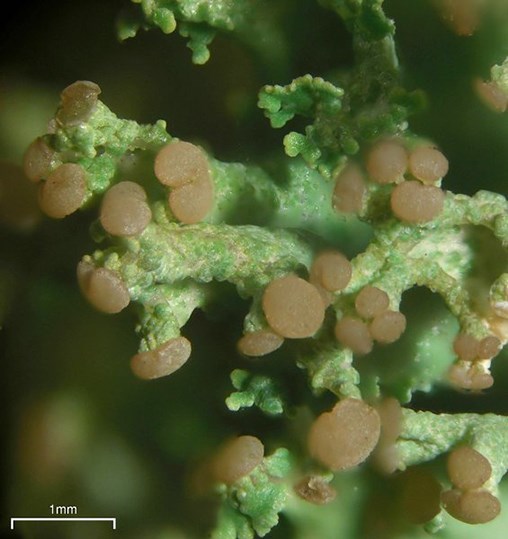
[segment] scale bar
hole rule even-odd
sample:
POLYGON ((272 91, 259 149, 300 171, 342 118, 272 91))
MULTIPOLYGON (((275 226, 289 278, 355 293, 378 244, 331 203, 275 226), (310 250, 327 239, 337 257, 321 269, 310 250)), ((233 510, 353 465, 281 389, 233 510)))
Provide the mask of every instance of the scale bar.
POLYGON ((112 529, 116 530, 116 518, 112 517, 105 518, 101 517, 94 518, 82 517, 84 518, 78 517, 15 517, 10 519, 11 525, 11 530, 14 530, 16 520, 17 521, 108 521, 112 522, 112 529))

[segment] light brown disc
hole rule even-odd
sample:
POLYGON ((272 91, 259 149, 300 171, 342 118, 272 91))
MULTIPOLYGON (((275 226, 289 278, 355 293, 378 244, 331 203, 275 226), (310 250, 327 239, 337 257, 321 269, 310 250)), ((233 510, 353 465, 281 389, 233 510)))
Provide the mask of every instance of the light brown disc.
POLYGON ((468 361, 472 361, 478 358, 479 350, 479 341, 474 337, 466 333, 461 332, 457 336, 454 341, 453 346, 454 351, 461 360, 468 361))
POLYGON ((61 165, 52 172, 41 186, 39 194, 39 203, 40 207, 44 213, 53 218, 63 218, 79 209, 84 199, 86 192, 86 174, 83 168, 77 164, 67 163, 61 165))
POLYGON ((61 104, 56 116, 57 120, 62 124, 68 126, 77 125, 87 121, 96 109, 99 94, 101 93, 100 87, 95 83, 88 81, 77 81, 64 89, 61 94, 61 104))
POLYGON ((451 366, 448 375, 449 381, 459 388, 474 391, 480 391, 490 388, 494 382, 492 375, 489 373, 484 371, 473 362, 465 364, 460 362, 451 366))
POLYGON ((110 188, 103 197, 100 214, 100 220, 103 227, 109 234, 120 236, 133 236, 141 234, 148 225, 152 216, 150 208, 146 201, 146 194, 141 186, 134 182, 125 181, 117 184, 110 188))
POLYGON ((39 137, 33 141, 25 152, 23 160, 23 168, 27 178, 34 182, 37 182, 48 176, 54 165, 56 160, 56 152, 49 147, 40 136, 39 137))
POLYGON ((372 462, 375 469, 380 473, 384 475, 390 475, 397 471, 401 463, 400 455, 396 444, 384 442, 377 446, 372 457, 372 462))
POLYGON ((420 146, 411 152, 409 159, 409 170, 414 177, 426 184, 432 184, 445 176, 448 172, 449 164, 445 156, 438 149, 428 146, 420 146))
POLYGON ((359 167, 355 164, 348 164, 337 177, 332 200, 333 207, 338 211, 346 213, 358 213, 362 210, 363 202, 363 198, 366 190, 365 181, 362 173, 359 167))
POLYGON ((408 163, 408 159, 406 150, 400 142, 393 140, 380 141, 372 147, 367 157, 366 167, 371 180, 381 184, 386 184, 394 182, 402 178, 407 169, 408 163))
POLYGON ((401 220, 408 223, 424 223, 432 220, 438 216, 443 210, 445 196, 443 191, 438 187, 430 185, 424 185, 417 181, 404 181, 396 186, 393 190, 391 196, 391 207, 394 214, 401 220))
POLYGON ((429 521, 437 515, 440 511, 440 502, 441 486, 434 476, 426 470, 415 468, 410 468, 401 475, 400 480, 402 483, 402 512, 412 524, 422 524, 429 521))
POLYGON ((325 505, 333 501, 337 494, 335 489, 320 476, 307 476, 297 483, 294 488, 297 495, 308 502, 318 505, 325 505))
POLYGON ((460 519, 471 524, 480 524, 489 522, 498 516, 501 510, 501 505, 497 497, 485 490, 478 490, 476 491, 468 491, 463 493, 460 499, 459 505, 460 509, 460 519))
POLYGON ((228 484, 232 484, 253 471, 262 462, 264 455, 264 447, 261 441, 257 437, 245 435, 235 438, 225 443, 219 450, 212 463, 212 473, 216 481, 228 484))
POLYGON ((475 390, 479 391, 487 389, 493 386, 494 380, 490 373, 480 373, 474 372, 470 379, 468 387, 465 388, 468 389, 475 390))
POLYGON ((500 113, 505 112, 508 106, 508 97, 494 81, 486 82, 476 78, 473 85, 477 95, 482 102, 493 111, 500 113))
POLYGON ((478 359, 488 359, 492 358, 497 355, 499 351, 501 346, 501 342, 497 337, 493 336, 488 336, 481 340, 479 344, 478 351, 478 359))
POLYGON ((472 448, 467 446, 462 446, 455 449, 448 455, 447 466, 448 475, 451 481, 457 488, 465 490, 468 489, 475 489, 481 487, 490 477, 492 473, 492 468, 488 459, 480 453, 472 448))
POLYGON ((326 251, 321 253, 315 258, 310 270, 310 282, 313 284, 318 284, 328 291, 332 292, 344 289, 350 281, 352 273, 352 267, 350 261, 341 253, 337 251, 326 251))
POLYGON ((396 442, 402 430, 402 409, 398 400, 392 397, 389 397, 382 400, 376 407, 381 419, 381 433, 379 442, 374 451, 373 458, 375 466, 381 473, 390 474, 396 471, 400 463, 399 453, 397 449, 396 442))
POLYGON ((319 293, 323 302, 323 305, 325 309, 329 307, 328 306, 332 304, 333 298, 333 297, 332 293, 327 290, 318 283, 314 281, 311 277, 309 280, 319 293))
POLYGON ((141 185, 135 182, 131 181, 123 181, 114 185, 107 191, 105 196, 111 196, 114 194, 115 196, 122 197, 133 198, 138 200, 145 201, 147 197, 145 190, 141 185))
POLYGON ((94 307, 103 312, 111 314, 120 312, 130 303, 130 296, 127 288, 119 276, 114 272, 105 268, 96 268, 91 264, 87 262, 79 262, 77 269, 77 275, 79 284, 83 294, 94 307))
POLYGON ((325 311, 323 302, 319 293, 313 285, 294 275, 290 275, 273 280, 265 289, 262 300, 262 308, 269 325, 278 334, 287 338, 303 338, 313 336, 322 325, 325 311))
POLYGON ((475 490, 463 492, 459 490, 452 490, 443 492, 442 497, 443 506, 448 513, 455 518, 463 522, 470 524, 480 524, 488 522, 492 520, 498 516, 501 510, 501 506, 499 500, 489 492, 485 490, 475 490))
POLYGON ((237 346, 240 353, 248 356, 259 357, 270 353, 278 349, 283 344, 284 340, 282 337, 268 330, 261 330, 245 334, 238 342, 237 346))
POLYGON ((450 515, 460 520, 462 519, 456 515, 460 514, 460 509, 459 504, 462 493, 459 489, 454 489, 452 490, 444 491, 441 495, 441 501, 444 508, 450 515))
POLYGON ((396 440, 400 435, 402 428, 402 421, 403 419, 401 406, 398 400, 392 397, 387 397, 380 402, 376 407, 381 419, 382 428, 381 435, 383 439, 396 440))
POLYGON ((214 197, 214 187, 211 178, 209 174, 201 174, 191 182, 171 190, 168 201, 172 212, 178 220, 185 224, 194 224, 203 220, 213 207, 214 197))
POLYGON ((460 36, 470 36, 475 32, 480 22, 480 13, 479 9, 480 3, 476 0, 437 0, 437 6, 444 21, 454 33, 460 36))
POLYGON ((331 411, 321 414, 312 425, 308 437, 308 446, 310 454, 317 460, 334 471, 349 469, 365 461, 377 444, 380 434, 380 419, 376 410, 361 400, 348 398, 339 402, 331 411))
POLYGON ((207 157, 203 150, 197 146, 188 142, 180 141, 173 141, 163 147, 158 153, 155 159, 154 166, 154 173, 158 180, 164 185, 172 187, 180 187, 185 184, 193 182, 199 178, 210 176, 207 157))
POLYGON ((362 321, 358 319, 346 316, 339 320, 336 325, 334 330, 336 339, 345 347, 351 349, 353 353, 363 355, 368 353, 372 350, 373 342, 367 325, 362 321))
POLYGON ((381 343, 387 344, 392 343, 398 340, 406 328, 406 318, 401 312, 388 310, 376 316, 372 321, 369 327, 370 333, 373 339, 381 343))
POLYGON ((173 373, 185 364, 191 353, 191 343, 184 337, 180 336, 169 340, 153 350, 138 353, 131 359, 131 369, 137 377, 147 380, 163 377, 173 373))
POLYGON ((359 292, 355 300, 355 308, 359 315, 364 318, 369 319, 387 310, 389 305, 389 296, 382 290, 373 286, 367 285, 359 292))

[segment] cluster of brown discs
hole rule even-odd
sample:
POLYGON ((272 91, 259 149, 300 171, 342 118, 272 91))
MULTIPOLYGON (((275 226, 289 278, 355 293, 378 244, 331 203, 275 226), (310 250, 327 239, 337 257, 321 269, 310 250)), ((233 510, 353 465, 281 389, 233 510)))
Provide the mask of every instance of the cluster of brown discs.
POLYGON ((494 336, 488 336, 480 340, 466 333, 459 333, 459 335, 455 338, 453 346, 455 352, 460 359, 466 361, 472 361, 485 359, 489 359, 495 356, 499 351, 501 344, 498 338, 494 336))
MULTIPOLYGON (((130 303, 130 296, 127 288, 119 275, 115 272, 109 269, 101 267, 95 267, 91 262, 81 261, 77 268, 77 277, 80 288, 84 296, 95 308, 104 313, 113 314, 120 312, 130 303)), ((185 337, 179 336, 166 341, 155 349, 138 353, 131 359, 131 368, 135 375, 146 380, 159 378, 173 373, 185 363, 191 354, 191 344, 185 337)))
MULTIPOLYGON (((87 185, 86 178, 86 173, 83 167, 75 163, 68 163, 60 164, 56 152, 48 146, 44 138, 39 137, 30 145, 25 154, 23 164, 26 176, 33 182, 44 180, 41 184, 39 192, 39 205, 43 212, 54 218, 63 218, 73 213, 80 208, 85 198, 87 185)), ((66 88, 62 91, 60 106, 57 112, 56 119, 61 125, 70 126, 78 125, 88 120, 96 108, 100 89, 96 84, 88 81, 77 81, 66 88)))
POLYGON ((336 471, 350 469, 365 461, 374 449, 379 440, 381 425, 380 417, 377 410, 360 399, 346 398, 335 405, 333 409, 318 416, 312 425, 308 435, 308 449, 311 456, 331 470, 336 471))
POLYGON ((491 374, 479 361, 471 362, 460 361, 452 365, 448 373, 448 379, 452 385, 460 389, 476 392, 492 387, 494 380, 491 374))
POLYGON ((450 453, 447 463, 447 470, 450 479, 455 488, 443 493, 441 497, 444 506, 447 512, 457 519, 470 524, 477 524, 489 522, 499 514, 501 507, 498 498, 482 487, 488 481, 492 474, 492 468, 488 459, 479 452, 468 446, 462 446, 455 449, 450 453))
POLYGON ((449 378, 452 383, 458 387, 470 390, 480 390, 490 388, 493 384, 493 377, 481 366, 481 361, 490 359, 496 355, 499 351, 501 344, 498 338, 494 336, 489 336, 479 340, 472 336, 466 333, 459 333, 454 341, 453 348, 458 357, 460 362, 452 366, 449 373, 449 378))
POLYGON ((238 348, 241 353, 250 356, 261 356, 273 352, 282 345, 284 338, 305 338, 314 335, 319 329, 324 321, 325 309, 330 305, 333 293, 345 288, 351 279, 352 267, 348 259, 339 251, 328 250, 319 254, 314 260, 309 273, 309 282, 293 274, 288 275, 275 279, 266 287, 262 299, 262 306, 269 328, 248 333, 241 338, 238 343, 238 348))
MULTIPOLYGON (((441 213, 444 203, 445 193, 435 184, 448 173, 448 160, 438 149, 429 145, 420 145, 409 152, 398 138, 379 141, 372 146, 367 155, 365 165, 367 175, 370 180, 381 185, 396 184, 391 194, 390 202, 393 213, 403 222, 419 224, 431 221, 441 213)), ((366 189, 365 176, 358 164, 348 163, 339 174, 336 180, 333 196, 333 207, 338 211, 348 213, 358 213, 362 211, 366 189)))
POLYGON ((335 327, 335 335, 338 341, 344 346, 351 349, 355 354, 368 354, 372 349, 374 341, 386 344, 392 343, 399 339, 406 327, 406 317, 398 311, 389 310, 389 298, 385 291, 367 284, 358 294, 355 300, 355 307, 358 314, 362 319, 352 316, 345 316, 338 321, 335 327))
POLYGON ((168 200, 169 206, 175 217, 184 224, 192 224, 202 221, 212 208, 214 199, 214 187, 209 169, 207 157, 201 148, 188 142, 174 140, 161 148, 156 156, 154 164, 154 174, 161 184, 170 188, 168 200))
POLYGON ((409 153, 399 140, 391 139, 378 141, 369 151, 366 162, 366 169, 371 180, 380 184, 397 183, 392 192, 390 202, 393 213, 403 222, 419 224, 431 221, 441 213, 444 203, 444 192, 434 184, 448 173, 448 162, 444 155, 434 147, 426 145, 418 146, 409 153), (406 181, 405 176, 408 172, 412 178, 406 181))

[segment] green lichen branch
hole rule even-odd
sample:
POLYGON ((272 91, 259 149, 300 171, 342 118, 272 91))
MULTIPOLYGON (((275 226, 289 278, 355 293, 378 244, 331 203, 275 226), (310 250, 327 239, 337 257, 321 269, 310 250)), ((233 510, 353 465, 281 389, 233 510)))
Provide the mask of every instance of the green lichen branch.
POLYGON ((508 99, 508 57, 502 63, 498 65, 494 65, 491 69, 491 79, 504 94, 508 99))
POLYGON ((508 469, 508 417, 491 414, 435 414, 428 412, 416 412, 405 408, 403 414, 402 431, 396 444, 401 468, 431 461, 460 445, 468 445, 482 454, 490 461, 492 468, 492 476, 488 483, 491 488, 495 487, 506 473, 508 469))
POLYGON ((50 132, 43 135, 42 140, 53 154, 51 167, 45 171, 46 175, 62 163, 77 163, 87 172, 86 191, 82 206, 93 202, 95 195, 102 195, 116 180, 117 174, 121 174, 125 167, 133 167, 128 157, 135 160, 138 152, 144 151, 152 152, 172 139, 166 131, 166 122, 160 121, 152 125, 141 125, 134 121, 120 119, 106 106, 98 99, 93 108, 93 113, 84 121, 71 125, 54 121, 50 132))
MULTIPOLYGON (((496 488, 508 469, 508 418, 492 414, 436 414, 403 409, 401 431, 395 444, 395 453, 397 457, 397 468, 401 470, 433 461, 441 457, 447 457, 456 447, 467 446, 478 452, 490 462, 492 473, 481 489, 495 496, 499 493, 496 488)), ((264 537, 277 522, 279 513, 287 514, 290 519, 298 521, 298 515, 294 513, 296 506, 305 514, 312 506, 310 499, 299 498, 297 486, 302 473, 287 449, 280 449, 265 459, 254 470, 231 485, 220 484, 215 487, 222 500, 216 528, 212 536, 216 539, 252 539, 256 536, 264 537)), ((443 510, 428 523, 428 529, 435 531, 443 527, 443 510)), ((443 491, 451 488, 450 479, 442 474, 438 466, 436 470, 443 491)), ((338 503, 342 506, 348 503, 342 488, 338 503)), ((333 479, 333 475, 320 476, 327 484, 333 479)), ((348 473, 340 478, 341 484, 348 481, 348 473)), ((339 505, 330 504, 330 510, 339 511, 339 505)), ((321 513, 329 511, 324 507, 314 508, 321 513)))
MULTIPOLYGON (((397 456, 399 469, 433 461, 443 456, 449 458, 449 454, 458 448, 463 447, 471 448, 488 461, 490 470, 490 476, 477 492, 482 492, 476 496, 488 495, 492 501, 497 499, 499 483, 508 470, 508 417, 491 414, 436 414, 405 409, 403 413, 402 431, 396 443, 397 456)), ((444 526, 444 508, 462 521, 475 523, 475 517, 471 518, 471 514, 455 514, 457 510, 453 505, 449 508, 446 491, 442 496, 443 509, 426 525, 429 532, 436 532, 444 526)), ((450 492, 457 488, 453 483, 453 477, 444 477, 437 466, 437 473, 443 490, 450 492)), ((480 504, 478 508, 481 514, 482 509, 480 504)))
POLYGON ((384 0, 319 0, 322 5, 336 12, 345 22, 351 32, 360 34, 362 38, 368 41, 375 41, 393 35, 395 29, 393 21, 388 18, 383 11, 382 5, 384 0))
POLYGON ((264 86, 259 95, 259 104, 274 127, 281 128, 296 115, 313 120, 303 133, 292 131, 284 137, 285 153, 290 156, 301 155, 309 165, 328 178, 334 176, 340 169, 347 157, 357 154, 361 148, 382 135, 386 137, 403 134, 408 128, 407 118, 422 108, 424 101, 420 92, 409 92, 401 86, 398 61, 395 53, 394 32, 394 23, 383 13, 382 0, 335 1, 331 0, 320 2, 326 7, 336 12, 345 22, 351 34, 355 56, 355 67, 341 75, 332 75, 330 80, 305 75, 294 80, 286 86, 264 86))
MULTIPOLYGON (((174 337, 190 316, 194 308, 206 308, 205 299, 213 298, 213 293, 208 295, 194 283, 203 284, 227 281, 234 284, 242 297, 258 298, 266 285, 274 278, 297 270, 303 265, 309 265, 312 257, 312 249, 295 234, 284 230, 270 231, 255 226, 199 225, 182 227, 172 222, 150 223, 140 238, 116 241, 117 245, 83 259, 97 267, 104 267, 120 275, 128 289, 132 301, 138 302, 151 312, 141 330, 146 337, 142 342, 141 351, 151 342, 150 349, 165 342, 168 336, 174 337), (175 294, 179 296, 184 291, 184 301, 174 301, 175 294), (166 309, 154 308, 156 304, 166 305, 166 309)), ((258 320, 263 320, 258 303, 254 301, 250 317, 250 327, 254 328, 258 320)))
MULTIPOLYGON (((298 160, 282 163, 277 170, 277 176, 259 166, 236 163, 224 163, 208 155, 208 164, 214 187, 214 205, 204 221, 211 223, 228 223, 236 224, 258 222, 268 227, 303 228, 326 238, 336 237, 350 232, 353 228, 345 224, 329 203, 333 187, 320 176, 298 160)), ((141 184, 154 202, 165 198, 165 191, 154 176, 153 161, 157 152, 174 138, 166 131, 166 123, 161 120, 152 125, 140 125, 134 121, 119 119, 102 101, 98 100, 89 116, 77 124, 53 122, 52 132, 43 135, 42 139, 52 156, 51 163, 44 172, 46 176, 63 163, 77 163, 86 171, 86 189, 82 207, 95 206, 106 190, 120 181, 131 179, 141 184)), ((166 211, 159 208, 153 210, 160 213, 166 211)), ((97 237, 101 236, 100 230, 96 230, 97 237)))
POLYGON ((237 391, 233 392, 225 401, 229 410, 234 411, 254 406, 258 407, 261 411, 268 415, 274 416, 282 414, 284 410, 284 400, 281 394, 283 389, 271 378, 263 375, 254 375, 242 369, 235 369, 230 376, 233 386, 237 391))
POLYGON ((122 40, 136 36, 139 29, 159 28, 165 34, 173 33, 177 29, 182 36, 188 38, 188 46, 192 52, 192 61, 196 64, 205 64, 210 56, 209 46, 218 32, 233 33, 255 52, 265 64, 280 63, 284 60, 284 40, 273 14, 271 3, 263 0, 236 0, 232 2, 228 0, 132 0, 133 4, 138 4, 137 9, 126 13, 118 21, 118 35, 122 40), (279 43, 279 47, 273 47, 273 43, 279 43))
MULTIPOLYGON (((344 21, 351 34, 356 63, 352 71, 326 81, 319 77, 304 76, 296 79, 286 86, 266 86, 260 93, 259 104, 275 127, 281 127, 296 114, 314 118, 313 123, 306 128, 305 133, 290 132, 284 139, 286 153, 291 156, 302 155, 307 163, 328 177, 337 171, 345 156, 356 154, 362 145, 382 135, 386 136, 404 133, 407 128, 407 118, 423 106, 422 94, 407 91, 400 85, 398 62, 395 52, 394 37, 394 22, 384 14, 381 0, 357 0, 353 1, 322 1, 323 6, 336 12, 344 21)), ((210 55, 208 47, 217 31, 232 32, 258 53, 264 65, 283 65, 287 47, 277 18, 284 13, 283 2, 279 11, 269 2, 260 0, 230 2, 222 0, 207 1, 199 0, 133 0, 140 8, 133 16, 120 19, 119 34, 122 39, 135 36, 140 27, 159 27, 164 33, 172 33, 177 27, 182 35, 189 37, 189 46, 193 52, 193 62, 200 64, 205 63, 210 55)))
MULTIPOLYGON (((271 123, 272 127, 280 128, 296 116, 301 116, 312 120, 303 133, 292 131, 284 137, 284 146, 286 154, 291 157, 301 155, 310 166, 317 169, 325 178, 335 177, 348 157, 357 154, 361 148, 383 135, 385 137, 401 135, 408 129, 407 118, 421 108, 422 98, 419 93, 408 93, 396 86, 373 98, 367 90, 361 91, 357 88, 353 74, 351 79, 337 85, 318 77, 307 75, 297 78, 286 86, 272 85, 266 86, 260 91, 258 104, 264 111, 271 123)), ((366 81, 362 74, 358 74, 359 80, 366 81)))
POLYGON ((278 523, 279 515, 286 505, 289 494, 290 485, 287 479, 292 469, 292 459, 288 451, 283 448, 279 448, 271 455, 264 458, 262 463, 255 468, 250 474, 240 479, 230 486, 222 484, 216 488, 221 499, 221 505, 219 509, 216 528, 212 533, 212 539, 253 539, 257 536, 262 538, 278 523))
MULTIPOLYGON (((195 308, 207 309, 214 296, 209 283, 227 281, 235 285, 241 296, 253 298, 252 308, 245 321, 245 330, 251 332, 268 327, 260 303, 264 289, 271 280, 291 272, 308 274, 319 245, 299 233, 303 229, 335 242, 356 229, 332 208, 332 186, 319 174, 299 160, 289 160, 288 164, 270 173, 260 167, 221 162, 207 155, 215 195, 213 207, 202 223, 184 226, 174 217, 166 201, 166 191, 154 176, 153 161, 158 151, 174 138, 164 131, 164 121, 151 126, 139 126, 134 122, 119 119, 99 100, 90 116, 76 126, 55 122, 54 132, 42 138, 54 154, 53 168, 64 162, 78 163, 86 172, 86 194, 82 206, 92 206, 108 188, 125 179, 139 180, 148 193, 153 219, 138 237, 117 237, 106 233, 98 222, 91 228, 96 239, 109 245, 83 260, 97 267, 104 267, 119 275, 127 288, 131 300, 141 305, 141 351, 151 350, 177 336, 195 308)), ((424 286, 441 295, 465 332, 479 339, 495 333, 504 344, 507 335, 499 327, 499 315, 492 319, 492 309, 483 312, 475 311, 479 291, 491 289, 491 304, 502 305, 506 288, 501 285, 503 267, 496 281, 490 282, 483 277, 483 288, 470 286, 470 277, 476 266, 477 256, 464 228, 471 225, 491 231, 505 250, 508 242, 507 203, 502 196, 482 191, 471 197, 446 193, 443 211, 435 219, 417 226, 403 222, 393 216, 389 205, 393 185, 382 186, 368 181, 360 217, 372 226, 374 235, 367 249, 352 260, 352 278, 345 289, 332 294, 332 309, 337 320, 354 313, 354 299, 365 285, 375 286, 388 293, 391 310, 398 310, 403 293, 416 285, 424 286)), ((328 325, 318 334, 318 346, 300 362, 309 368, 315 390, 329 389, 339 396, 359 396, 359 376, 354 367, 352 351, 336 342, 328 325)), ((283 122, 289 115, 313 106, 313 93, 300 93, 300 86, 287 96, 287 111, 279 119, 283 122)), ((329 98, 328 112, 340 109, 340 95, 323 82, 319 96, 329 98)), ((483 362, 482 373, 488 373, 489 362, 483 362)), ((405 391, 421 389, 420 380, 415 385, 405 391)), ((316 81, 307 78, 311 87, 316 81)))
MULTIPOLYGON (((355 316, 354 301, 360 290, 367 285, 374 286, 388 293, 391 309, 398 310, 404 292, 416 286, 424 286, 441 296, 450 310, 459 322, 462 331, 479 339, 494 335, 502 344, 506 343, 507 337, 501 318, 495 314, 496 305, 504 305, 507 290, 505 269, 506 257, 506 231, 504 224, 508 208, 508 202, 500 195, 483 191, 472 197, 447 193, 444 213, 427 227, 415 227, 389 220, 385 223, 375 223, 375 235, 367 249, 352 260, 353 271, 351 279, 345 290, 335 293, 332 303, 337 319, 350 315, 355 316), (468 240, 466 225, 474 225, 479 228, 480 234, 485 238, 488 228, 500 241, 497 247, 498 277, 492 281, 482 271, 478 275, 476 246, 468 240), (479 304, 484 304, 484 308, 474 308, 479 304)), ((315 350, 301 362, 310 370, 313 386, 317 389, 327 388, 341 397, 357 397, 360 378, 353 366, 353 358, 350 350, 342 348, 331 338, 323 349, 315 350)), ((443 370, 435 370, 433 380, 423 380, 418 375, 410 382, 412 391, 425 388, 430 389, 429 382, 437 382, 442 378, 443 370)), ((411 369, 418 371, 419 366, 408 361, 400 370, 400 379, 411 377, 411 369)), ((486 361, 476 367, 488 375, 490 361, 486 361)), ((405 393, 399 389, 400 395, 405 393)))

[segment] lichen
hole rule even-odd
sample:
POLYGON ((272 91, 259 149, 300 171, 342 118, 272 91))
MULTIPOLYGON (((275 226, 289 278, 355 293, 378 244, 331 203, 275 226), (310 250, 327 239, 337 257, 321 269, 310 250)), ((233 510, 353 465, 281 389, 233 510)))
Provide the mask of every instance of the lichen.
MULTIPOLYGON (((267 329, 286 339, 281 349, 292 351, 288 377, 305 368, 312 396, 332 395, 335 400, 362 399, 374 408, 384 396, 395 395, 402 404, 408 403, 416 391, 430 391, 451 382, 460 389, 479 392, 492 386, 491 360, 508 340, 508 252, 508 201, 501 195, 482 189, 472 196, 445 191, 446 178, 434 177, 426 183, 406 164, 412 152, 430 144, 410 131, 411 117, 425 103, 420 92, 406 89, 395 49, 395 23, 384 13, 382 0, 323 0, 320 4, 336 13, 351 34, 355 64, 346 72, 330 74, 329 79, 306 74, 284 84, 263 86, 258 103, 274 128, 283 128, 300 115, 307 123, 303 130, 286 132, 275 166, 223 162, 204 149, 196 150, 207 163, 206 177, 213 187, 213 204, 192 224, 180 220, 170 199, 190 185, 200 189, 204 167, 178 185, 160 181, 153 164, 159 152, 178 137, 167 132, 164 120, 148 126, 120 119, 101 101, 79 124, 62 122, 58 110, 51 130, 41 138, 54 154, 50 172, 70 162, 81 167, 87 176, 82 208, 95 212, 107 190, 133 177, 144 189, 150 222, 131 234, 114 234, 99 220, 93 221, 90 232, 101 248, 81 259, 90 274, 106 270, 125 287, 138 315, 139 351, 143 360, 171 364, 169 343, 185 334, 188 320, 197 308, 206 312, 221 301, 221 286, 227 282, 250 307, 244 318, 244 335, 267 329), (318 254, 366 231, 371 235, 363 251, 351 253, 351 278, 336 290, 322 287, 311 270, 318 254), (419 327, 404 312, 403 293, 422 286, 440 297, 444 306, 435 311, 436 325, 419 327), (335 184, 349 165, 354 165, 361 182, 354 218, 337 210, 335 184), (366 163, 378 142, 395 141, 400 157, 395 174, 386 179, 377 177, 366 163), (278 310, 285 298, 277 296, 277 312, 296 325, 307 321, 305 314, 318 312, 309 327, 286 330, 269 305, 266 293, 282 282, 298 283, 302 298, 299 312, 291 302, 301 298, 294 285, 285 288, 289 313, 278 310), (495 352, 467 360, 452 353, 452 340, 459 332, 479 341, 493 337, 495 352), (472 230, 496 246, 490 267, 482 270, 479 247, 471 238, 472 230), (372 312, 357 297, 375 289, 381 301, 372 312), (353 329, 362 332, 363 346, 356 346, 346 336, 353 329), (376 355, 394 355, 381 365, 375 364, 376 355), (403 344, 412 345, 412 357, 405 356, 403 344), (401 337, 401 348, 387 348, 401 337)), ((208 46, 217 31, 232 34, 253 48, 262 60, 268 54, 265 41, 277 42, 280 36, 279 19, 265 18, 267 3, 256 1, 142 0, 134 22, 124 19, 120 27, 121 38, 132 37, 140 26, 160 28, 165 34, 178 30, 188 37, 194 63, 205 63, 209 56, 208 46), (270 38, 257 43, 257 38, 265 31, 270 38)), ((215 485, 221 504, 213 539, 250 539, 264 536, 278 523, 278 513, 293 510, 291 489, 294 476, 327 466, 312 461, 301 432, 297 448, 278 449, 250 473, 231 485, 215 485)), ((491 414, 436 414, 406 409, 394 448, 398 470, 435 460, 460 444, 466 443, 490 460, 493 472, 484 488, 494 495, 508 465, 508 419, 491 414)), ((256 364, 256 374, 240 368, 230 374, 235 391, 225 401, 231 412, 254 406, 267 415, 289 417, 295 410, 270 362, 278 361, 275 353, 256 364)), ((504 89, 505 65, 493 69, 493 80, 504 89)), ((427 524, 434 531, 441 527, 442 514, 427 524)), ((182 194, 183 204, 194 204, 196 196, 182 194)), ((376 430, 365 459, 379 438, 379 423, 376 430)))

